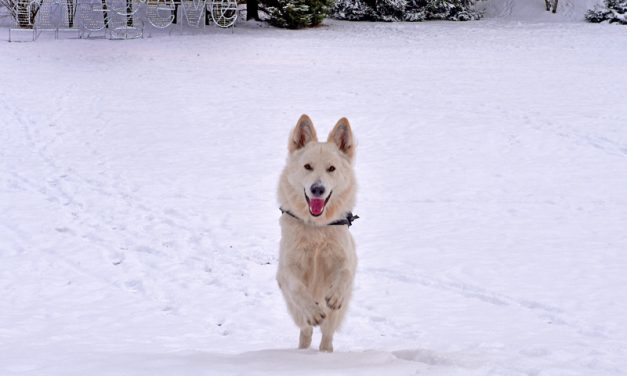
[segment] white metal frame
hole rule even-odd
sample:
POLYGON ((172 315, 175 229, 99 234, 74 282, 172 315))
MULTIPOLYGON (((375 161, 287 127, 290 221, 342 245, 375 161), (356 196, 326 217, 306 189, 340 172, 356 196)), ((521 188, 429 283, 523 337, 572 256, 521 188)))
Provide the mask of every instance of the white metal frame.
POLYGON ((218 26, 222 28, 228 28, 234 25, 237 19, 238 15, 238 5, 236 0, 210 0, 210 4, 207 5, 210 11, 213 22, 218 26))
POLYGON ((195 28, 204 28, 205 24, 206 10, 206 0, 181 0, 180 8, 182 9, 183 17, 186 22, 181 22, 181 27, 185 24, 188 26, 195 28))
POLYGON ((175 5, 174 0, 146 0, 145 6, 146 12, 145 12, 147 21, 153 28, 160 29, 166 29, 173 25, 175 17, 176 6, 175 5))
POLYGON ((9 10, 14 20, 14 25, 9 27, 9 42, 16 42, 12 36, 16 32, 23 33, 28 31, 31 35, 30 41, 35 41, 35 32, 32 21, 31 14, 33 4, 35 0, 28 2, 25 0, 19 5, 18 2, 14 2, 15 8, 9 10), (22 27, 20 24, 20 20, 27 20, 26 27, 22 27))
POLYGON ((78 39, 80 36, 80 29, 78 25, 77 11, 78 5, 77 0, 72 0, 73 9, 69 7, 68 0, 57 0, 59 4, 59 11, 57 27, 57 39, 61 33, 67 34, 74 33, 78 39), (72 21, 72 25, 70 27, 70 21, 72 21))
POLYGON ((110 39, 132 39, 143 38, 144 20, 137 16, 141 7, 141 3, 136 0, 130 0, 131 7, 129 8, 126 0, 108 0, 107 3, 110 8, 109 16, 109 33, 110 39), (133 25, 129 26, 128 21, 129 17, 133 21, 133 25))
POLYGON ((58 39, 59 19, 60 7, 59 0, 43 0, 39 3, 35 1, 31 2, 31 6, 38 4, 37 8, 38 8, 37 12, 34 18, 33 27, 35 35, 35 41, 44 32, 49 32, 54 33, 54 38, 58 39))
POLYGON ((131 6, 127 8, 127 0, 96 0, 73 0, 75 8, 69 10, 74 13, 68 15, 67 0, 21 0, 9 12, 15 23, 9 30, 9 41, 15 41, 15 34, 27 32, 31 34, 29 40, 36 40, 42 32, 53 32, 56 39, 61 32, 77 32, 77 36, 90 38, 95 34, 102 33, 102 37, 113 39, 123 39, 142 38, 144 34, 144 27, 146 23, 153 29, 169 29, 177 18, 181 29, 186 26, 196 29, 204 28, 210 21, 222 28, 234 27, 239 14, 237 0, 181 0, 175 4, 175 0, 128 0, 131 6), (73 26, 69 26, 69 16, 74 16, 73 26), (133 18, 133 25, 128 25, 128 18, 133 18), (176 14, 179 7, 181 11, 178 18, 176 14), (32 18, 33 10, 37 14, 32 18))
POLYGON ((109 10, 105 2, 104 6, 102 1, 94 0, 88 3, 84 2, 77 5, 77 21, 79 25, 81 38, 91 38, 93 34, 103 32, 101 38, 106 38, 108 35, 108 28, 109 10))

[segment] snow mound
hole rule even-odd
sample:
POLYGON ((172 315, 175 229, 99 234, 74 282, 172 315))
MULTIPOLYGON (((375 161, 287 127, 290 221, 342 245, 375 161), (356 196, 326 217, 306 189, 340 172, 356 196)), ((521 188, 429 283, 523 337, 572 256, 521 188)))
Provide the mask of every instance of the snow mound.
POLYGON ((412 374, 418 370, 429 370, 430 374, 453 375, 465 375, 480 371, 478 362, 460 361, 425 350, 409 350, 392 352, 374 351, 323 353, 313 350, 275 349, 245 352, 237 354, 229 354, 200 351, 182 351, 167 353, 134 352, 126 353, 86 352, 76 349, 71 354, 80 354, 84 364, 88 365, 68 369, 67 364, 73 360, 67 356, 67 351, 49 357, 50 363, 37 366, 25 363, 10 366, 4 369, 15 373, 30 372, 44 374, 62 374, 66 376, 80 376, 89 374, 147 376, 176 375, 343 375, 349 374, 364 375, 380 375, 391 371, 396 374, 412 374))

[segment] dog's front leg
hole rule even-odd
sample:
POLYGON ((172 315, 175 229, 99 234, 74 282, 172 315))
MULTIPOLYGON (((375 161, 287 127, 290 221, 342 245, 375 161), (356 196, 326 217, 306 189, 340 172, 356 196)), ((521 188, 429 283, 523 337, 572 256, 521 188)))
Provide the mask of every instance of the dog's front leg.
POLYGON ((288 270, 283 270, 278 273, 277 278, 279 285, 287 300, 292 302, 296 309, 300 311, 301 315, 296 315, 294 319, 297 325, 302 329, 308 326, 315 326, 320 324, 327 317, 319 303, 315 301, 313 297, 304 284, 296 275, 288 270))
POLYGON ((348 268, 340 267, 333 274, 329 288, 325 297, 326 303, 328 307, 334 310, 338 310, 342 308, 349 293, 353 282, 353 274, 348 268))

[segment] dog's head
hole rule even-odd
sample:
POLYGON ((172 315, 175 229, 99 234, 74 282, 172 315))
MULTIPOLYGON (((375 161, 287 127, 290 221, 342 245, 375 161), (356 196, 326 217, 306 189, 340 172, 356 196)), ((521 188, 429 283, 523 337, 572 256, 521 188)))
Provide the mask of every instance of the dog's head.
POLYGON ((355 144, 350 124, 346 118, 340 119, 330 133, 326 142, 318 142, 316 131, 310 118, 306 115, 302 115, 291 133, 288 143, 289 153, 286 166, 281 177, 279 188, 279 203, 283 208, 291 211, 300 218, 317 223, 322 224, 338 218, 354 208, 356 184, 352 165, 355 154, 355 144))

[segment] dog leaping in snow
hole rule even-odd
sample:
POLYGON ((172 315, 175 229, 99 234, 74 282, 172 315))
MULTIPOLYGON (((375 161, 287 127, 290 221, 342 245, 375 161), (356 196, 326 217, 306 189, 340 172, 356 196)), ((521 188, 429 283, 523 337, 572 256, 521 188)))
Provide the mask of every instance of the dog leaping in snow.
POLYGON ((292 319, 300 329, 299 348, 306 349, 311 345, 313 326, 320 326, 322 337, 319 349, 326 352, 333 352, 333 336, 345 316, 350 298, 357 264, 355 244, 348 227, 356 217, 351 213, 355 204, 356 182, 353 166, 356 146, 350 125, 346 117, 339 120, 324 143, 318 142, 315 128, 310 118, 303 114, 292 131, 288 143, 288 156, 286 165, 281 175, 278 190, 278 199, 282 215, 280 219, 281 235, 277 281, 292 319))

